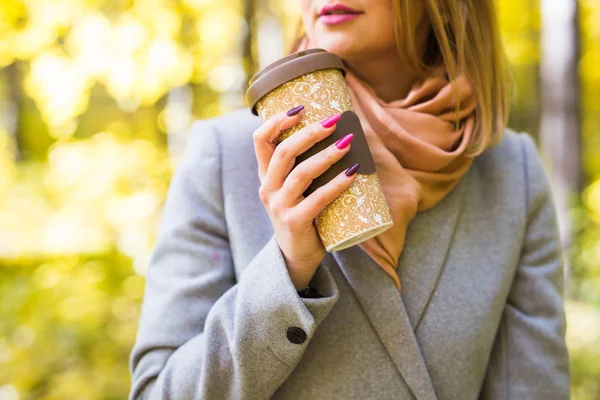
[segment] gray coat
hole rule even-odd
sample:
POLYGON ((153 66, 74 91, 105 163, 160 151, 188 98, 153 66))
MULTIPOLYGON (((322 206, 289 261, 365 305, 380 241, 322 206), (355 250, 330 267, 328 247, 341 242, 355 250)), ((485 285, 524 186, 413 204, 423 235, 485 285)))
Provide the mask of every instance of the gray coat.
POLYGON ((531 137, 507 130, 501 143, 478 157, 456 187, 434 208, 418 214, 410 224, 398 268, 403 290, 400 296, 391 278, 357 246, 326 255, 311 283, 324 298, 300 298, 289 277, 267 213, 258 195, 259 181, 252 134, 262 121, 244 109, 194 124, 186 150, 170 185, 159 235, 149 267, 138 335, 130 360, 132 375, 131 399, 455 399, 568 399, 570 381, 562 291, 562 257, 559 245, 555 210, 547 177, 531 137))

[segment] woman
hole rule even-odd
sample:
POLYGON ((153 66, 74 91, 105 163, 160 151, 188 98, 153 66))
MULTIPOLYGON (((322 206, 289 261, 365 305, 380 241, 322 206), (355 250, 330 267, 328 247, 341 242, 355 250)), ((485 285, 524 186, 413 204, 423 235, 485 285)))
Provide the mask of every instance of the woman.
POLYGON ((325 0, 300 0, 304 33, 293 50, 318 46, 341 56, 347 67, 347 79, 355 109, 360 116, 395 224, 393 228, 364 243, 335 253, 325 253, 312 222, 317 213, 351 184, 361 166, 354 165, 306 198, 301 195, 312 179, 343 157, 350 147, 351 136, 293 168, 295 157, 334 131, 337 116, 307 126, 275 148, 271 141, 284 129, 295 126, 302 112, 302 105, 263 123, 246 109, 194 124, 185 154, 171 183, 160 233, 149 268, 138 337, 131 358, 133 381, 130 398, 209 399, 568 399, 569 372, 562 293, 562 264, 554 209, 549 184, 532 138, 506 129, 508 89, 507 69, 491 0, 345 0, 337 6, 325 0))

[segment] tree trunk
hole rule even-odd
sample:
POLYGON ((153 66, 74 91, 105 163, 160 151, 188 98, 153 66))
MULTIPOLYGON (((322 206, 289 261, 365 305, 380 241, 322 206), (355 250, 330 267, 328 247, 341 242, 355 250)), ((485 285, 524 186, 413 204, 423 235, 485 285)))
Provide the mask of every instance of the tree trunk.
POLYGON ((2 119, 1 123, 5 126, 8 134, 13 142, 14 156, 14 161, 20 161, 22 148, 19 135, 20 121, 22 101, 21 75, 16 61, 10 65, 4 68, 5 94, 5 108, 0 116, 2 119))
MULTIPOLYGON (((540 137, 542 151, 552 183, 553 193, 557 208, 562 247, 567 255, 572 243, 572 228, 568 213, 574 199, 581 190, 580 106, 579 83, 577 68, 580 54, 578 8, 577 0, 542 0, 542 47, 541 74, 541 97, 542 111, 540 137)), ((569 257, 565 257, 565 275, 568 276, 570 263, 569 257)))
POLYGON ((256 0, 245 0, 244 5, 244 16, 247 26, 247 31, 242 43, 242 56, 246 78, 246 84, 243 89, 245 93, 247 87, 247 83, 252 76, 257 72, 257 57, 253 47, 255 44, 256 20, 256 0))

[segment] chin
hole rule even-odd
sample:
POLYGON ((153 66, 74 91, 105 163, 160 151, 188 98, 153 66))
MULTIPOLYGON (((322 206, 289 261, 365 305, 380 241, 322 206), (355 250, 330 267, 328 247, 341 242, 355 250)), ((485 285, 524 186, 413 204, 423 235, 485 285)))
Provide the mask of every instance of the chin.
POLYGON ((318 37, 316 41, 317 46, 337 55, 343 59, 348 59, 359 58, 362 53, 364 53, 365 48, 359 44, 352 36, 345 33, 325 33, 318 37))

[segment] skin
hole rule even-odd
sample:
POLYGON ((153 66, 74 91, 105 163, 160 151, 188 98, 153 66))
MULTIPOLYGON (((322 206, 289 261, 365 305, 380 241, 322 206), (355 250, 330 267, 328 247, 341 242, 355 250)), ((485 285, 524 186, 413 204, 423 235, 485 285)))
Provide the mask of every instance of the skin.
MULTIPOLYGON (((405 97, 415 79, 414 75, 406 72, 397 48, 394 32, 394 20, 392 14, 392 0, 299 0, 303 24, 307 35, 317 46, 338 55, 348 63, 354 72, 371 86, 382 100, 388 102, 405 97), (324 6, 340 3, 362 13, 359 17, 343 24, 329 25, 320 22, 319 13, 324 6)), ((420 0, 402 0, 412 2, 412 6, 415 8, 411 23, 415 28, 418 53, 422 56, 425 50, 425 45, 430 26, 426 13, 424 2, 420 0)))
MULTIPOLYGON (((273 225, 276 240, 284 258, 292 282, 297 290, 304 289, 309 283, 325 255, 325 250, 312 221, 322 210, 352 184, 357 174, 349 177, 342 173, 304 199, 302 194, 312 181, 344 156, 352 145, 340 150, 332 145, 293 168, 296 157, 333 132, 336 126, 325 128, 318 122, 309 125, 288 138, 276 147, 272 142, 282 131, 297 124, 302 113, 290 117, 281 112, 264 122, 254 133, 253 138, 258 165, 258 173, 260 181, 259 195, 273 225)), ((338 55, 348 63, 358 77, 367 82, 385 102, 405 97, 416 77, 403 71, 402 64, 395 42, 391 0, 300 0, 304 30, 316 45, 338 55), (362 13, 358 18, 338 25, 329 26, 320 22, 318 14, 324 5, 338 2, 362 13)), ((428 26, 421 0, 405 0, 414 1, 417 8, 412 23, 417 29, 418 48, 423 52, 428 26)))

